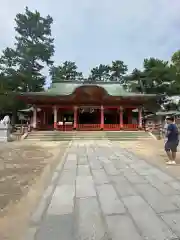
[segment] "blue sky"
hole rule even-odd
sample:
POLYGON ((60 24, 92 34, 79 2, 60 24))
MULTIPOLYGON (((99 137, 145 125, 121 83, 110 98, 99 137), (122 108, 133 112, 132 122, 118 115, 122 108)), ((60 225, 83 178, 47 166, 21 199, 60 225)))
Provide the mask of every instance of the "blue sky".
POLYGON ((38 9, 44 15, 50 14, 54 20, 52 31, 55 41, 56 52, 54 58, 56 65, 66 60, 75 61, 82 72, 87 75, 91 68, 101 63, 106 64, 111 63, 112 60, 123 60, 128 66, 130 72, 134 67, 141 68, 142 64, 144 58, 153 57, 169 60, 173 52, 180 49, 180 0, 50 0, 7 0, 1 2, 0 15, 0 30, 1 34, 0 43, 0 50, 13 44, 14 36, 14 18, 17 12, 23 12, 26 5, 32 10, 38 9))

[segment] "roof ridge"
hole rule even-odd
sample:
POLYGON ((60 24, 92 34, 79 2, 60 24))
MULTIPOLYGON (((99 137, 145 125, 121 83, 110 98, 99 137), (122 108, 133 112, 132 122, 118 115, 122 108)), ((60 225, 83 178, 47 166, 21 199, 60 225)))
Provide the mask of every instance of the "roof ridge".
POLYGON ((96 81, 92 82, 88 81, 73 81, 69 80, 65 81, 61 80, 59 81, 55 82, 57 81, 52 82, 52 84, 64 83, 65 84, 69 83, 74 84, 91 85, 104 84, 116 84, 124 86, 123 85, 123 84, 119 82, 115 81, 96 81))

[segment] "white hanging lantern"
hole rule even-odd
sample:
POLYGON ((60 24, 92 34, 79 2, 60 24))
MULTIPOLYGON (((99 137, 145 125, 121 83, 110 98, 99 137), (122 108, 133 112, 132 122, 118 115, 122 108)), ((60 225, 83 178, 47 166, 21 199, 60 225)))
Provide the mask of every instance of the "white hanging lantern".
POLYGON ((93 113, 94 111, 94 109, 92 107, 90 110, 90 113, 93 113))
POLYGON ((84 113, 84 109, 82 107, 80 110, 81 113, 84 113))

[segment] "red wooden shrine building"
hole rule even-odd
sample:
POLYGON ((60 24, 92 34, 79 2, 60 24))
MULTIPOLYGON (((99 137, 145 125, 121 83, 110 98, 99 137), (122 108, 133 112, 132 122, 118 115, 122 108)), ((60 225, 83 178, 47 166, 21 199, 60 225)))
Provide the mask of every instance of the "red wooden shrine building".
POLYGON ((123 87, 119 83, 99 82, 92 83, 64 82, 65 81, 52 84, 51 88, 44 92, 36 92, 20 93, 18 96, 21 100, 33 106, 33 112, 31 118, 31 124, 34 129, 41 130, 50 130, 55 129, 61 131, 84 130, 109 130, 113 131, 124 130, 137 130, 142 129, 142 106, 150 102, 155 103, 157 99, 157 96, 153 94, 139 94, 125 91, 123 87))

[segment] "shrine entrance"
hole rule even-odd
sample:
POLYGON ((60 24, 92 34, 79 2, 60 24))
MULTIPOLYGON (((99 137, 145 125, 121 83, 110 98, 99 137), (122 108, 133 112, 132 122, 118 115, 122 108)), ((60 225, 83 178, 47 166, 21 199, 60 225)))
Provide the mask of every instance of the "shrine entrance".
POLYGON ((96 108, 87 107, 83 108, 79 108, 78 115, 78 123, 81 124, 100 124, 100 109, 96 108))
POLYGON ((77 116, 77 129, 80 130, 86 130, 84 131, 93 130, 100 130, 101 122, 101 114, 100 107, 81 107, 78 109, 77 116))
POLYGON ((107 108, 109 109, 104 109, 104 124, 120 124, 119 109, 117 108, 107 108))

